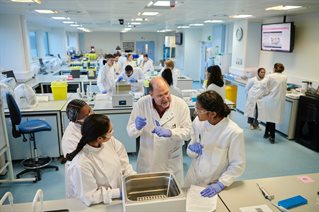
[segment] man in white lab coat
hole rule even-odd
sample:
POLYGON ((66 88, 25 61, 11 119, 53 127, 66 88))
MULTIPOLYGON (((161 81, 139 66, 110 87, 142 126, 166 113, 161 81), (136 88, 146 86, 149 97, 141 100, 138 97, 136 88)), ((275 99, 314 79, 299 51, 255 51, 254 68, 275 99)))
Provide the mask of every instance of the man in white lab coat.
POLYGON ((105 94, 111 92, 113 87, 114 87, 115 82, 114 69, 113 65, 114 61, 114 56, 110 54, 106 56, 107 61, 105 65, 101 68, 100 68, 97 79, 97 85, 101 93, 105 94))
POLYGON ((122 72, 118 77, 116 81, 118 82, 122 81, 126 81, 127 83, 131 84, 131 90, 134 92, 143 92, 144 94, 144 86, 143 88, 144 82, 144 75, 141 69, 138 67, 133 68, 131 65, 127 65, 125 68, 125 72, 122 72))
POLYGON ((285 104, 285 100, 287 85, 287 77, 281 73, 285 70, 283 64, 279 63, 275 63, 274 66, 273 73, 268 75, 267 89, 270 93, 257 101, 258 111, 258 119, 262 121, 266 122, 266 127, 265 131, 264 138, 269 138, 269 142, 273 144, 275 143, 275 123, 281 123, 283 117, 285 104))
POLYGON ((137 161, 137 171, 140 173, 162 171, 172 171, 180 185, 183 185, 183 167, 182 146, 186 140, 190 139, 191 126, 190 113, 188 106, 184 100, 169 93, 169 86, 162 77, 154 77, 150 83, 150 95, 144 96, 134 105, 127 127, 127 131, 130 136, 135 138, 140 137, 140 148, 137 161))
POLYGON ((150 59, 149 58, 147 54, 144 54, 143 59, 144 57, 144 61, 142 63, 142 67, 144 74, 149 74, 153 72, 154 70, 153 61, 150 59))

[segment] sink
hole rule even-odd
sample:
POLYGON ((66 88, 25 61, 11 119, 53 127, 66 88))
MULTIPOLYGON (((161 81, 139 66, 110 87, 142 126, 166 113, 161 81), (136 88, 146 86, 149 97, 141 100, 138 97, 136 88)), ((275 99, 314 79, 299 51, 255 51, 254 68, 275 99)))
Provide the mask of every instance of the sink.
POLYGON ((176 181, 174 175, 169 172, 158 172, 154 173, 148 173, 132 175, 124 177, 123 182, 123 205, 124 211, 132 212, 139 211, 161 210, 162 211, 185 211, 186 205, 185 197, 182 191, 176 181))

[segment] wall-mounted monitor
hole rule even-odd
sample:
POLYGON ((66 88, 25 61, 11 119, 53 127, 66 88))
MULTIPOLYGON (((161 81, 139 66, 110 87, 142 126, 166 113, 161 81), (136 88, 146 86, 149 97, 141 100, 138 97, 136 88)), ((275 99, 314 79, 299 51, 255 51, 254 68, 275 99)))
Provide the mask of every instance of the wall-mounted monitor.
POLYGON ((182 45, 183 43, 183 36, 182 32, 179 32, 175 33, 175 44, 178 45, 182 45))
POLYGON ((262 24, 261 31, 261 50, 270 51, 288 52, 292 52, 293 50, 294 44, 295 28, 293 22, 287 22, 285 23, 278 23, 266 24, 262 24))

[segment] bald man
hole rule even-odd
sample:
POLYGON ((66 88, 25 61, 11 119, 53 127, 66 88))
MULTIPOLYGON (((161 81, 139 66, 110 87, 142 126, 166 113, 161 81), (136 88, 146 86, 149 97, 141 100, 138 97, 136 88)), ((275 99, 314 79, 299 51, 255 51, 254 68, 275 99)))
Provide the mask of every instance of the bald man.
POLYGON ((135 138, 140 137, 140 148, 137 160, 137 170, 139 173, 163 171, 171 171, 175 176, 180 185, 183 186, 183 167, 182 146, 186 140, 190 139, 191 126, 190 113, 188 106, 184 100, 169 93, 169 87, 165 80, 161 77, 154 77, 150 83, 150 94, 141 98, 134 106, 127 127, 127 131, 130 136, 135 138))

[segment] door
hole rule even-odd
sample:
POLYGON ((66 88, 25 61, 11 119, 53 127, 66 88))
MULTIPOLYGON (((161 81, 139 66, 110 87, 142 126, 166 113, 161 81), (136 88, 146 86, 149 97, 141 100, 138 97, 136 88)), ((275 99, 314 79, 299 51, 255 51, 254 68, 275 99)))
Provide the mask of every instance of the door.
POLYGON ((143 53, 144 54, 148 54, 148 57, 154 61, 155 61, 155 54, 154 56, 155 49, 155 45, 154 41, 136 41, 136 48, 137 54, 143 53))
POLYGON ((207 62, 209 58, 208 50, 211 48, 212 48, 212 43, 209 43, 203 42, 201 48, 201 67, 200 80, 203 81, 205 80, 205 67, 207 62))

